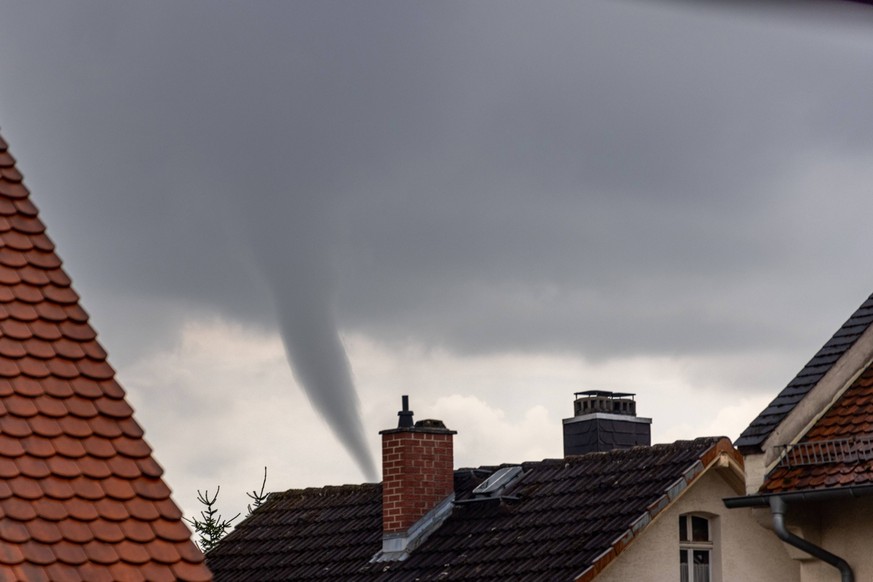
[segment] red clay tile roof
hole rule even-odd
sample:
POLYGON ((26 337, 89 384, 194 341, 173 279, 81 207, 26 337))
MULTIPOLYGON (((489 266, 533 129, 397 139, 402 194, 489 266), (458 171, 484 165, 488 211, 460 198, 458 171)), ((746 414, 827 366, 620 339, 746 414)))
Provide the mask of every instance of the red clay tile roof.
POLYGON ((0 137, 0 577, 4 580, 54 580, 95 582, 105 580, 208 580, 212 578, 161 478, 162 468, 156 463, 102 349, 45 230, 5 142, 0 137))
POLYGON ((455 471, 456 504, 450 517, 405 561, 369 563, 381 547, 381 485, 373 484, 288 491, 271 495, 268 500, 213 549, 206 559, 217 581, 322 580, 479 580, 591 580, 642 531, 657 515, 723 451, 743 462, 726 438, 704 438, 695 440, 522 464, 524 475, 505 492, 505 498, 462 503, 471 497, 471 490, 498 467, 455 471))
POLYGON ((833 366, 854 344, 873 322, 873 295, 871 295, 852 315, 831 338, 813 357, 795 377, 752 422, 737 439, 735 445, 743 454, 760 452, 762 445, 779 424, 833 366))
MULTIPOLYGON (((799 490, 819 489, 873 484, 873 460, 868 458, 873 451, 862 449, 858 456, 858 445, 849 440, 842 449, 843 453, 825 456, 819 455, 819 462, 797 465, 800 454, 793 455, 795 464, 783 463, 772 470, 760 489, 761 494, 799 490)), ((820 451, 828 449, 825 443, 832 443, 839 439, 856 439, 869 443, 873 438, 873 366, 869 366, 800 440, 802 448, 804 443, 823 443, 815 447, 820 451)))

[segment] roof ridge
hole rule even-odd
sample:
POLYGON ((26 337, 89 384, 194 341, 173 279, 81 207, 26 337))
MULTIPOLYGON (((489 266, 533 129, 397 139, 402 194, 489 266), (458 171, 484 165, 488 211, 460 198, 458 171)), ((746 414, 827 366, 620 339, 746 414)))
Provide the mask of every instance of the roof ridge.
POLYGON ((1 568, 17 579, 152 579, 207 580, 211 578, 162 477, 163 469, 157 464, 103 350, 43 225, 6 142, 0 136, 0 412, 0 517, 1 568))

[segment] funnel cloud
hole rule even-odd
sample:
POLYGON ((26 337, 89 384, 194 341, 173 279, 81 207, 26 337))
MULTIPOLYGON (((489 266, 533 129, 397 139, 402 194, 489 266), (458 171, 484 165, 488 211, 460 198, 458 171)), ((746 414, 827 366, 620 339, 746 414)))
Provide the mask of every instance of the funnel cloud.
POLYGON ((329 425, 333 433, 352 457, 368 481, 377 482, 379 478, 373 459, 366 445, 367 441, 360 415, 360 407, 348 358, 340 338, 330 305, 316 293, 305 298, 298 296, 294 302, 278 303, 280 328, 288 359, 297 378, 312 405, 329 425))
MULTIPOLYGON (((484 383, 502 384, 512 365, 443 385, 444 368, 422 377, 406 373, 411 359, 438 357, 459 366, 475 358, 553 356, 599 365, 639 359, 692 362, 707 374, 682 376, 695 391, 721 392, 718 402, 734 402, 738 396, 771 394, 873 287, 869 264, 873 135, 866 123, 873 95, 873 76, 865 75, 873 48, 873 11, 861 4, 830 2, 798 12, 771 7, 730 10, 718 2, 588 1, 411 3, 400 1, 243 3, 92 0, 46 4, 0 0, 0 125, 62 257, 120 373, 173 343, 185 321, 214 316, 284 340, 288 360, 307 397, 369 480, 376 476, 368 450, 401 392, 433 379, 431 399, 448 390, 486 400, 484 383), (376 347, 400 363, 374 381, 342 338, 376 347), (786 362, 779 371, 761 361, 786 362)), ((500 405, 535 406, 555 397, 548 370, 542 370, 542 389, 502 393, 500 405)), ((333 466, 354 469, 328 434, 322 440, 333 466)), ((174 385, 158 380, 145 400, 159 403, 174 385)), ((311 417, 288 410, 282 421, 303 426, 311 417)), ((639 391, 665 389, 647 373, 639 391)), ((159 411, 153 430, 175 430, 159 411)), ((228 387, 228 400, 246 397, 228 387)), ((211 413, 191 411, 207 424, 211 413)))

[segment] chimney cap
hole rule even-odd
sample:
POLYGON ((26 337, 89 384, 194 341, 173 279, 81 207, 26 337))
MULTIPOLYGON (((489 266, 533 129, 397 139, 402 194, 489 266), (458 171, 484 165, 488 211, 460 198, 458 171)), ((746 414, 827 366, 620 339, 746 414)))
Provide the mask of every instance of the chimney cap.
POLYGON ((636 393, 616 392, 601 390, 586 390, 582 391, 574 392, 574 396, 578 398, 580 396, 616 398, 625 398, 630 397, 632 400, 636 393))
POLYGON ((397 428, 380 430, 378 433, 383 435, 388 434, 413 432, 418 433, 457 434, 457 431, 447 429, 443 421, 434 419, 426 419, 415 422, 413 420, 413 412, 409 409, 409 401, 407 395, 402 395, 402 402, 403 409, 398 412, 399 419, 397 428))
POLYGON ((415 422, 414 428, 418 429, 422 428, 435 429, 441 429, 445 430, 446 427, 443 421, 435 419, 426 419, 415 422))

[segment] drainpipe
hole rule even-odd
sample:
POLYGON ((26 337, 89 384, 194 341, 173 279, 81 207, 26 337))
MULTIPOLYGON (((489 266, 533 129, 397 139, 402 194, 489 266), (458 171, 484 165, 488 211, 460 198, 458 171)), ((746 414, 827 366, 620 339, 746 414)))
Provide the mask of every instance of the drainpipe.
POLYGON ((812 543, 789 532, 785 525, 785 514, 787 510, 787 504, 781 496, 774 496, 769 498, 769 504, 772 514, 774 530, 779 538, 785 542, 831 565, 839 570, 841 574, 841 582, 854 582, 854 575, 850 566, 845 560, 812 543))

